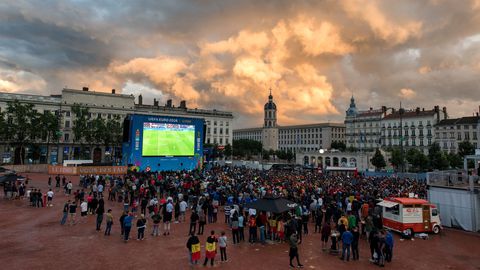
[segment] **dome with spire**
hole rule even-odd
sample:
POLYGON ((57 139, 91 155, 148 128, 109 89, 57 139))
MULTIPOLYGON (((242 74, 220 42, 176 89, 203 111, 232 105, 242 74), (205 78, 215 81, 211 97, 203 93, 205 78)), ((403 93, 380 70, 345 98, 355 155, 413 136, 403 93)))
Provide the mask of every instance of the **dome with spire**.
POLYGON ((268 97, 269 100, 268 101, 264 106, 265 111, 266 110, 270 110, 271 109, 276 110, 276 105, 273 101, 273 97, 271 92, 271 88, 270 90, 270 93, 268 97))
POLYGON ((354 97, 353 96, 352 94, 350 105, 347 111, 346 110, 346 115, 349 116, 355 116, 357 114, 357 110, 354 97))

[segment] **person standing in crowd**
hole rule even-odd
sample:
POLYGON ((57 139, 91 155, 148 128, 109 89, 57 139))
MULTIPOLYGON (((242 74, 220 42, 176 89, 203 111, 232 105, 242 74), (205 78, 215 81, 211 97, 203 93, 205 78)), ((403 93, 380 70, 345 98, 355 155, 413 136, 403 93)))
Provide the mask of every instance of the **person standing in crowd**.
POLYGON ((129 237, 133 221, 134 217, 133 218, 133 213, 128 213, 127 217, 126 215, 123 222, 124 226, 124 241, 127 242, 129 241, 129 237))
POLYGON ((184 200, 182 200, 179 205, 180 213, 179 221, 181 222, 185 222, 186 218, 186 210, 188 206, 188 203, 184 200))
POLYGON ((245 239, 244 234, 244 230, 245 218, 243 213, 240 213, 239 217, 238 215, 238 227, 239 237, 239 241, 243 241, 244 243, 245 239))
POLYGON ((146 227, 147 221, 144 215, 145 214, 141 214, 140 218, 138 219, 136 224, 138 233, 137 237, 137 241, 142 240, 144 240, 144 232, 146 227))
POLYGON ((281 244, 285 239, 285 224, 283 218, 280 218, 277 222, 277 227, 278 239, 281 244))
POLYGON ((235 213, 234 214, 231 221, 232 236, 233 240, 233 244, 237 244, 240 242, 239 235, 239 226, 238 215, 239 214, 235 213))
POLYGON ((329 222, 324 222, 324 223, 321 230, 321 235, 322 249, 324 252, 327 248, 328 240, 330 236, 331 232, 331 228, 329 222))
MULTIPOLYGON (((47 193, 47 206, 52 207, 53 205, 53 199, 54 193, 51 188, 50 188, 48 192, 47 193)), ((50 180, 51 182, 51 177, 50 180)))
POLYGON ((153 224, 152 236, 159 236, 159 228, 161 220, 162 219, 159 213, 159 212, 155 213, 154 213, 151 218, 152 218, 153 224))
POLYGON ((342 245, 342 253, 341 260, 348 261, 349 261, 350 257, 351 247, 353 240, 353 234, 348 230, 347 230, 341 235, 342 245))
POLYGON ((111 230, 113 223, 113 219, 112 210, 110 209, 108 209, 106 216, 106 227, 104 235, 108 235, 109 236, 111 232, 111 230))
POLYGON ((225 262, 229 261, 227 259, 226 247, 227 249, 227 238, 224 231, 223 232, 222 230, 221 235, 218 239, 219 249, 220 247, 221 258, 221 262, 225 262))
POLYGON ((190 223, 189 234, 195 233, 196 229, 196 225, 199 218, 198 214, 197 214, 195 209, 192 209, 192 212, 190 218, 190 223))
POLYGON ((206 266, 208 262, 209 258, 210 259, 210 263, 212 267, 214 265, 214 261, 216 254, 216 244, 218 241, 218 240, 215 235, 215 231, 213 230, 212 229, 210 236, 207 238, 205 248, 206 249, 205 256, 205 260, 203 266, 206 266))
POLYGON ((69 204, 69 208, 70 220, 69 224, 71 225, 75 225, 76 224, 75 217, 76 219, 76 214, 77 204, 73 202, 69 204))
POLYGON ((56 184, 55 188, 56 186, 56 188, 60 188, 60 177, 58 174, 55 178, 56 184))
POLYGON ((102 222, 103 222, 103 216, 105 211, 104 206, 104 202, 102 197, 99 201, 99 204, 96 210, 97 217, 96 220, 96 230, 99 231, 100 231, 102 222))
POLYGON ((69 181, 69 182, 66 186, 67 190, 67 194, 70 195, 71 195, 71 190, 72 192, 73 185, 71 181, 69 181))
POLYGON ((191 265, 195 265, 198 264, 198 260, 199 260, 201 255, 200 248, 200 241, 196 235, 195 234, 195 230, 192 232, 190 232, 190 236, 187 242, 186 246, 189 252, 189 260, 191 265))
POLYGON ((163 217, 164 221, 164 236, 169 235, 170 235, 170 229, 174 207, 172 203, 172 199, 170 198, 169 197, 165 206, 164 204, 164 213, 163 217))
POLYGON ((360 234, 359 229, 358 227, 354 227, 352 232, 353 238, 351 249, 352 249, 352 256, 353 260, 359 260, 359 244, 360 234))
POLYGON ((295 257, 299 268, 302 268, 304 266, 300 263, 298 249, 298 245, 300 240, 298 238, 297 233, 295 230, 290 237, 289 240, 289 244, 290 248, 289 253, 290 264, 288 265, 292 268, 296 268, 295 267, 292 262, 295 257))
POLYGON ((82 222, 80 223, 85 223, 87 218, 88 204, 85 200, 83 200, 80 205, 81 215, 81 220, 82 222))
POLYGON ((390 262, 391 262, 393 255, 394 239, 392 234, 391 231, 387 231, 385 238, 385 261, 390 262))
POLYGON ((124 237, 125 227, 124 228, 124 223, 125 217, 129 216, 127 211, 123 211, 121 216, 120 216, 119 220, 121 227, 121 234, 122 238, 124 237))
POLYGON ((63 215, 60 223, 61 225, 65 225, 66 221, 67 221, 69 210, 70 200, 69 200, 64 204, 63 211, 63 215))
POLYGON ((249 243, 252 244, 256 243, 257 239, 257 227, 256 220, 255 216, 251 215, 249 219, 248 226, 249 224, 249 243))
POLYGON ((200 210, 199 215, 199 227, 198 232, 197 234, 199 235, 203 235, 204 231, 204 227, 206 223, 206 216, 204 211, 202 210, 200 210))

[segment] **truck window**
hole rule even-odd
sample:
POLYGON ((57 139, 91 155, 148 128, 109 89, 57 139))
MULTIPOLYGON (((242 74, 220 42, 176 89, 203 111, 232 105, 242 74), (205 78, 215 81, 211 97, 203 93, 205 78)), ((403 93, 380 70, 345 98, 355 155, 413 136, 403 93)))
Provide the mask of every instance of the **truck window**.
POLYGON ((435 209, 432 209, 432 216, 437 216, 438 215, 438 211, 435 207, 435 209))
POLYGON ((386 207, 386 212, 389 213, 393 214, 394 215, 399 215, 399 205, 394 205, 396 206, 390 207, 391 208, 386 207))

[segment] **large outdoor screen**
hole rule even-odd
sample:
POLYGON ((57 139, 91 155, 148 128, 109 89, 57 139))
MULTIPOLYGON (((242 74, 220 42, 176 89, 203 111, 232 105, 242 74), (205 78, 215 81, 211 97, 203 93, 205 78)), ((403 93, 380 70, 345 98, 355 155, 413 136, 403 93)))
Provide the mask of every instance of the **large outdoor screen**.
POLYGON ((143 129, 142 156, 193 156, 195 147, 195 129, 194 125, 188 125, 163 123, 144 122, 143 129))

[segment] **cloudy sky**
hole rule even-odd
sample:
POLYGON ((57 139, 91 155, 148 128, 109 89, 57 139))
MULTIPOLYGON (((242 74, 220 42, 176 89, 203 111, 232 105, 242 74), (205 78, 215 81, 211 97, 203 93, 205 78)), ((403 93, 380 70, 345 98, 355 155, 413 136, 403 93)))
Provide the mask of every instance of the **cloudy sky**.
POLYGON ((269 0, 193 0, 133 1, 125 0, 27 1, 18 0, 0 2, 0 91, 45 94, 57 94, 64 87, 79 89, 85 85, 96 91, 109 91, 113 88, 128 94, 143 94, 145 103, 152 103, 154 96, 163 103, 171 97, 176 105, 185 98, 189 107, 208 108, 234 111, 238 128, 261 125, 263 105, 271 88, 279 110, 279 125, 328 121, 342 121, 352 92, 356 98, 358 107, 398 106, 399 102, 410 108, 419 107, 447 106, 450 116, 472 115, 480 104, 480 0, 423 0, 382 1, 366 0, 317 0, 313 1, 269 0))

